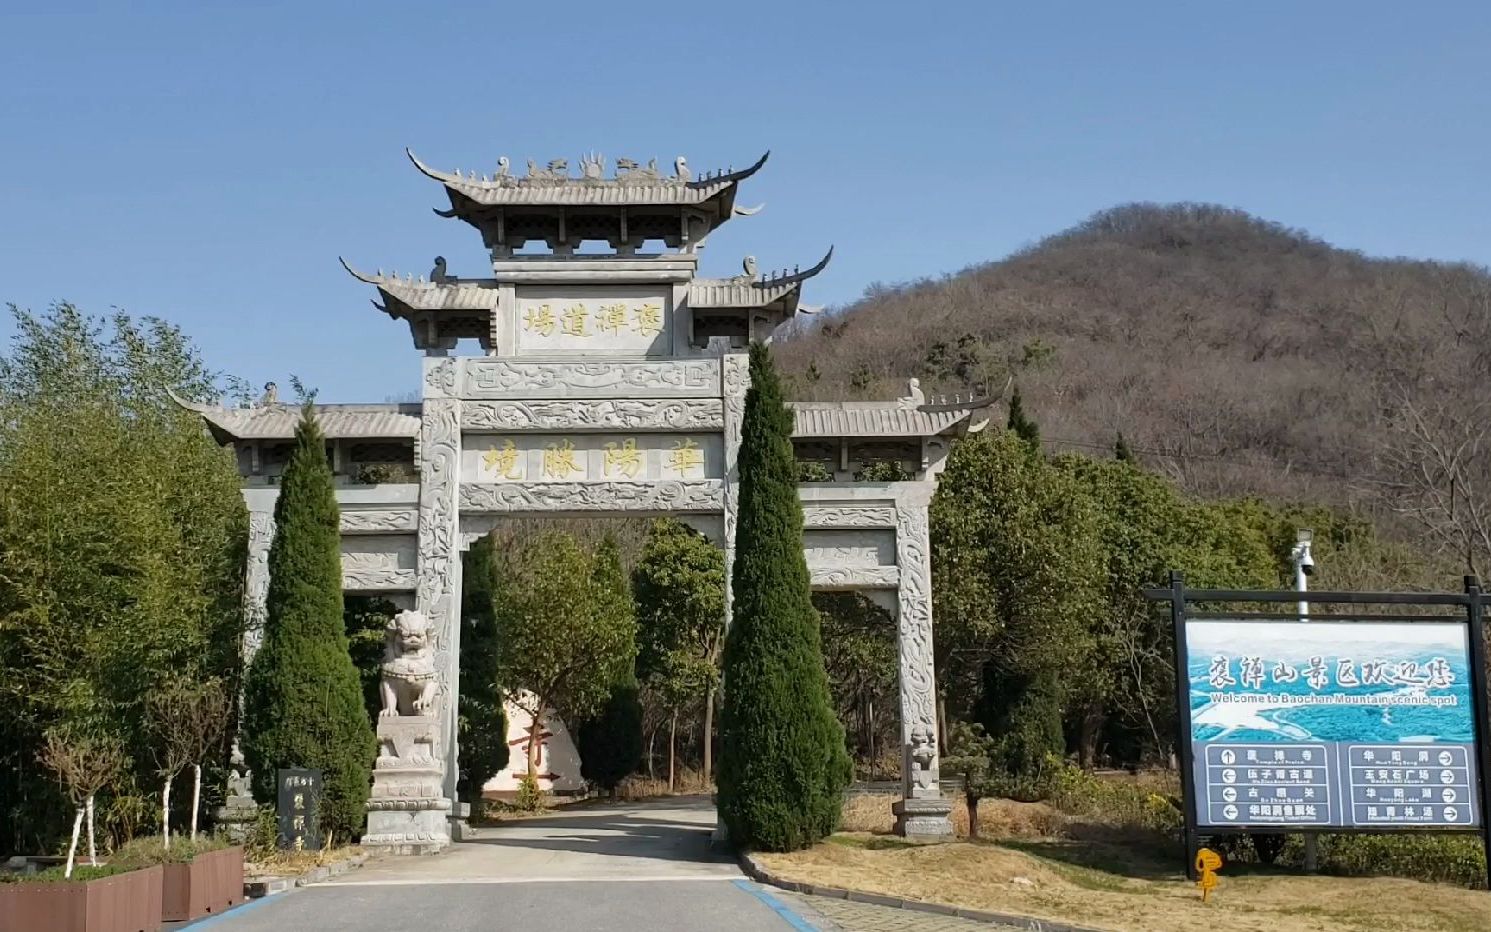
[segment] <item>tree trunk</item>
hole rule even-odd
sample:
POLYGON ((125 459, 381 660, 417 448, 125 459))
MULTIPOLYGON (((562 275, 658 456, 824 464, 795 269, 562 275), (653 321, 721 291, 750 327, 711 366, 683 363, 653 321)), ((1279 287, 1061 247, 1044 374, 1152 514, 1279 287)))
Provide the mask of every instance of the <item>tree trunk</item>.
POLYGON ((655 765, 655 742, 657 734, 657 728, 655 725, 649 732, 647 744, 647 770, 649 780, 656 780, 655 765))
POLYGON ((969 840, 975 840, 979 839, 978 805, 981 798, 971 793, 965 793, 965 798, 968 812, 969 824, 969 840))
POLYGON ((87 836, 88 840, 90 866, 97 866, 95 838, 95 812, 94 795, 90 794, 87 800, 86 805, 87 836))
POLYGON ((939 755, 948 755, 947 738, 948 734, 946 701, 944 696, 939 693, 937 699, 937 710, 938 739, 939 755))
POLYGON ((1091 771, 1095 766, 1101 730, 1106 718, 1101 704, 1092 701, 1085 709, 1080 722, 1078 751, 1080 767, 1084 770, 1091 771))
POLYGON ((866 709, 868 724, 868 742, 869 764, 868 772, 869 780, 873 782, 877 779, 878 769, 878 759, 875 746, 876 734, 876 726, 873 697, 867 697, 866 709))
POLYGON ((198 828, 198 814, 200 803, 201 775, 201 764, 197 762, 194 766, 194 782, 191 817, 191 837, 195 839, 198 828))
POLYGON ((163 845, 167 850, 170 846, 169 809, 170 805, 171 779, 168 775, 165 780, 162 792, 162 829, 163 845))
POLYGON ((670 719, 668 761, 668 787, 669 793, 675 792, 675 766, 676 744, 676 729, 678 714, 675 708, 670 719))
POLYGON ((544 707, 539 703, 533 716, 526 753, 526 773, 529 780, 536 782, 538 762, 540 747, 540 737, 544 707))
POLYGON ((85 816, 85 807, 80 806, 77 811, 72 829, 71 838, 65 869, 65 878, 70 878, 74 867, 76 850, 79 840, 80 829, 85 816))
POLYGON ((706 691, 703 733, 703 777, 706 785, 712 784, 712 750, 714 699, 714 688, 712 683, 706 691))

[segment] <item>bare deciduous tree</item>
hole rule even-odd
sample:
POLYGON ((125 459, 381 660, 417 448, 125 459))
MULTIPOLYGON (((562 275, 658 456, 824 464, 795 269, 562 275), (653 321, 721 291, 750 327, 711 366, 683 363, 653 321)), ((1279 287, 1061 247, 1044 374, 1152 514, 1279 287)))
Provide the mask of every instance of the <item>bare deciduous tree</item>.
POLYGON ((90 865, 97 865, 92 816, 95 794, 117 781, 129 765, 121 741, 116 737, 74 728, 48 730, 38 757, 41 763, 56 774, 76 810, 65 870, 65 877, 71 877, 82 823, 87 815, 90 865))

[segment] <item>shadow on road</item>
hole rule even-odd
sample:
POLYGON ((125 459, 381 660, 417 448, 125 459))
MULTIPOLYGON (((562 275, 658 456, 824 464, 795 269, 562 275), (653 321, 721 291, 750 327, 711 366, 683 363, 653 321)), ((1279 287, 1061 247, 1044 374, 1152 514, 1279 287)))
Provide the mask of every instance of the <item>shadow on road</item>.
POLYGON ((461 844, 502 848, 576 852, 586 854, 698 863, 728 863, 733 860, 727 852, 712 850, 713 804, 706 796, 633 803, 609 804, 603 810, 585 809, 480 827, 477 835, 461 844))

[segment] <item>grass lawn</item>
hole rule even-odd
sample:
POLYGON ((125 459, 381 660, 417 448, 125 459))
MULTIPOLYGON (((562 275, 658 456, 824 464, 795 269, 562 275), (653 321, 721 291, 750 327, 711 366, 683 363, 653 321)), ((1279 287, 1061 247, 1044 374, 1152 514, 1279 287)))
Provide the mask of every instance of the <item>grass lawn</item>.
MULTIPOLYGON (((995 840, 927 846, 909 845, 881 832, 889 828, 879 816, 880 800, 852 800, 845 825, 865 830, 845 832, 807 851, 758 856, 771 871, 789 879, 1056 920, 1103 929, 1161 932, 1215 929, 1224 932, 1311 932, 1406 930, 1477 932, 1491 931, 1491 893, 1397 878, 1313 876, 1250 864, 1224 867, 1219 885, 1205 905, 1180 868, 1179 853, 1152 836, 1090 822, 1070 821, 1040 805, 989 800, 981 807, 980 830, 995 840)), ((966 827, 966 812, 954 821, 966 827)))

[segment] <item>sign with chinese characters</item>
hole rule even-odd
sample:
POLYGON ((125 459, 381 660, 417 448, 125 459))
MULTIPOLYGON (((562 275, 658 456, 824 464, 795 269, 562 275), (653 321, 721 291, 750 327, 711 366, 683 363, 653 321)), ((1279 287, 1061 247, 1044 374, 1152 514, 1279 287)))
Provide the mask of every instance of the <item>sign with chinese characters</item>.
POLYGON ((615 435, 579 434, 466 435, 464 474, 472 481, 485 483, 606 481, 621 482, 719 478, 723 475, 722 442, 718 435, 668 433, 615 435))
POLYGON ((277 773, 277 803, 278 847, 290 850, 320 850, 321 838, 319 823, 319 806, 322 788, 322 771, 313 769, 279 769, 277 773))
POLYGON ((561 289, 523 289, 518 292, 516 311, 517 346, 521 352, 531 354, 586 354, 667 355, 671 353, 669 338, 669 295, 662 290, 626 291, 574 287, 561 289))
POLYGON ((1463 622, 1277 621, 1192 621, 1184 623, 1197 822, 1201 828, 1269 827, 1390 829, 1399 827, 1470 828, 1482 824, 1476 774, 1475 720, 1467 626, 1463 622))

